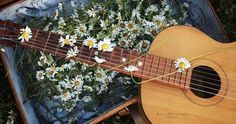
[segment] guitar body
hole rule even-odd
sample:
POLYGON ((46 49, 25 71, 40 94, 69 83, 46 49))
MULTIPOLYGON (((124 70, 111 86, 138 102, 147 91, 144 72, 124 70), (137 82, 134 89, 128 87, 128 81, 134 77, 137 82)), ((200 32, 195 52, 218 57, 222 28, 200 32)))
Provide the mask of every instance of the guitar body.
MULTIPOLYGON (((141 107, 147 120, 152 123, 163 124, 184 124, 182 123, 199 124, 203 123, 212 124, 224 124, 226 123, 231 124, 236 123, 236 61, 236 48, 227 50, 203 56, 196 59, 191 62, 192 68, 199 67, 208 67, 215 71, 221 81, 218 83, 219 87, 215 87, 212 89, 219 89, 212 94, 204 96, 205 92, 196 94, 191 89, 191 81, 189 89, 182 89, 164 84, 156 81, 153 81, 142 84, 140 90, 140 97, 141 107)), ((189 59, 211 52, 232 47, 236 47, 236 43, 230 43, 226 44, 220 43, 212 39, 197 29, 187 26, 172 26, 174 27, 167 28, 156 37, 150 49, 149 54, 174 59, 181 57, 184 57, 189 59)), ((210 86, 206 83, 201 86, 210 86)), ((212 78, 218 78, 216 77, 209 77, 212 78)))

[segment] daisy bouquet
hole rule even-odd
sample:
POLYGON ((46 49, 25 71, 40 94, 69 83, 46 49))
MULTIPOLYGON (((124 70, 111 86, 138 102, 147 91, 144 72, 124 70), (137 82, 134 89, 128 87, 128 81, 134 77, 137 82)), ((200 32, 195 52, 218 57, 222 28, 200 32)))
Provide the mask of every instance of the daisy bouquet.
MULTIPOLYGON (((188 5, 187 3, 180 3, 173 5, 163 0, 159 1, 155 0, 109 0, 111 1, 103 0, 101 1, 91 0, 84 5, 74 1, 70 1, 69 3, 60 3, 56 11, 53 16, 45 18, 39 25, 32 24, 30 27, 42 27, 44 30, 58 33, 62 35, 58 40, 60 47, 70 46, 70 48, 67 53, 67 59, 76 56, 79 52, 77 44, 82 44, 86 46, 90 49, 96 49, 94 60, 98 63, 102 63, 106 61, 100 54, 101 51, 111 52, 114 47, 119 47, 143 53, 147 52, 151 43, 157 34, 164 29, 169 26, 180 24, 186 24, 188 5)), ((75 114, 71 114, 76 111, 79 112, 98 111, 98 106, 109 101, 115 101, 115 98, 121 98, 126 99, 134 94, 130 95, 130 91, 136 86, 130 77, 118 73, 114 71, 107 71, 104 69, 76 61, 72 60, 67 60, 60 58, 41 52, 32 51, 27 57, 33 58, 37 57, 37 59, 26 59, 35 65, 31 70, 28 69, 27 75, 33 75, 31 80, 26 81, 26 87, 31 90, 26 90, 27 97, 32 99, 37 104, 44 102, 53 104, 55 106, 45 108, 55 115, 54 117, 58 120, 63 121, 73 120, 81 117, 81 115, 75 114), (60 120, 60 116, 56 113, 61 113, 68 118, 64 120, 60 120)), ((30 37, 30 32, 21 35, 21 40, 28 40, 28 34, 30 37)), ((124 68, 125 70, 130 71, 137 69, 133 66, 124 68)), ((29 30, 28 28, 21 31, 29 30)), ((126 61, 124 57, 122 61, 126 61)))

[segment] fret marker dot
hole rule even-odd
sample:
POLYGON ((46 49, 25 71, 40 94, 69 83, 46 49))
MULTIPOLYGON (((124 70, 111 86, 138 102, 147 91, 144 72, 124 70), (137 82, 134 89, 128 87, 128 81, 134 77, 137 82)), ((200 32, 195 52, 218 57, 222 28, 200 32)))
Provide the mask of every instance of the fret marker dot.
POLYGON ((93 53, 96 55, 98 55, 98 52, 96 51, 93 53))
POLYGON ((138 66, 142 66, 143 64, 140 60, 138 63, 138 66))
POLYGON ((126 62, 126 58, 122 58, 122 62, 126 62))

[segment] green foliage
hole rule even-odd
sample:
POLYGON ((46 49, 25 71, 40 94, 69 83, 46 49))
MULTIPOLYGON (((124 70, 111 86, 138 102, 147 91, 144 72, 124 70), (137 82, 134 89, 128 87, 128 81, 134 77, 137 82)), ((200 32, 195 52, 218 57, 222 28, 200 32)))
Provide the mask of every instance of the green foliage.
POLYGON ((222 25, 230 40, 231 41, 236 41, 236 25, 235 27, 236 23, 236 0, 211 0, 211 2, 220 20, 222 25))

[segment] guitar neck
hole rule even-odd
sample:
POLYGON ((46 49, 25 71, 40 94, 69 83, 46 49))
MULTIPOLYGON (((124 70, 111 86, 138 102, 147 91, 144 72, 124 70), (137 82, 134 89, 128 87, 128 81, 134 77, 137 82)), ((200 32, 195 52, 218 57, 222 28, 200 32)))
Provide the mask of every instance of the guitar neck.
MULTIPOLYGON (((190 72, 177 73, 167 76, 163 77, 162 76, 169 73, 176 71, 174 64, 174 60, 162 57, 155 56, 148 54, 142 55, 137 52, 115 47, 112 52, 99 52, 100 57, 106 60, 104 63, 99 64, 101 67, 116 71, 128 75, 132 74, 123 68, 128 66, 133 65, 137 67, 139 71, 132 72, 133 76, 138 77, 144 79, 150 79, 158 77, 161 77, 156 79, 157 80, 167 84, 173 84, 173 85, 185 88, 189 86, 186 85, 190 82, 189 80, 190 72)), ((13 40, 21 45, 21 46, 49 53, 61 57, 66 58, 67 52, 71 47, 67 45, 63 47, 60 46, 59 40, 61 36, 60 34, 40 30, 32 29, 32 38, 28 41, 22 42, 22 43, 18 41, 17 37, 13 40)), ((79 52, 76 57, 70 58, 84 63, 90 64, 97 64, 95 60, 94 60, 96 49, 90 49, 86 46, 79 44, 74 45, 78 46, 79 52)), ((19 36, 19 30, 17 30, 13 33, 17 34, 15 36, 19 36)))

